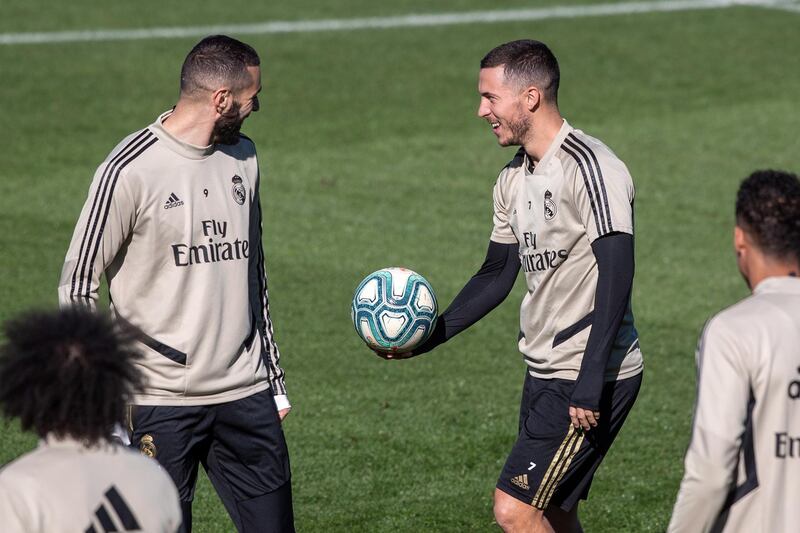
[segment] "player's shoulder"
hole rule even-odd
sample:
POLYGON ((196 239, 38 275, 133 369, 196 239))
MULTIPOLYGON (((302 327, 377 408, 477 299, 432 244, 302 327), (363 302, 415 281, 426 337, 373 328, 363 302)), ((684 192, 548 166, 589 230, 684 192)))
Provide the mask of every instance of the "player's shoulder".
POLYGON ((147 457, 136 451, 120 446, 120 471, 125 470, 126 482, 138 487, 147 486, 152 496, 156 497, 162 505, 164 512, 168 511, 170 507, 179 508, 179 495, 172 479, 165 469, 161 467, 156 459, 147 457))
POLYGON ((505 165, 504 170, 509 169, 519 169, 523 167, 525 160, 526 153, 523 147, 520 147, 515 154, 511 161, 505 165))
POLYGON ((754 295, 749 295, 741 300, 719 311, 710 318, 706 323, 703 330, 703 337, 714 339, 725 339, 736 340, 746 336, 746 331, 750 330, 764 318, 762 305, 754 295))
MULTIPOLYGON (((796 316, 793 309, 787 308, 786 301, 787 295, 792 298, 786 291, 779 292, 775 291, 760 291, 760 284, 753 293, 717 313, 713 318, 717 322, 729 328, 740 335, 742 331, 753 330, 760 327, 767 328, 791 319, 796 316)), ((800 295, 796 295, 792 301, 794 306, 800 301, 800 295)), ((769 283, 769 279, 761 283, 769 283)))
POLYGON ((130 465, 139 466, 149 471, 153 465, 158 465, 155 461, 145 456, 137 450, 128 447, 117 442, 105 442, 95 447, 90 447, 78 450, 89 455, 94 454, 101 454, 112 458, 116 461, 124 462, 130 465))
POLYGON ((498 175, 497 183, 501 185, 508 183, 512 178, 522 170, 525 163, 525 153, 524 148, 520 147, 517 151, 514 156, 501 170, 498 175))
POLYGON ((155 154, 158 150, 153 148, 158 138, 149 126, 128 135, 119 142, 98 167, 95 173, 94 179, 113 182, 115 187, 121 183, 126 187, 137 187, 131 183, 138 182, 129 178, 134 175, 146 176, 150 174, 147 170, 153 166, 155 154))
POLYGON ((218 145, 217 149, 232 157, 243 160, 253 159, 257 157, 255 142, 249 137, 241 133, 240 132, 238 142, 234 144, 224 145, 218 145))
POLYGON ((741 375, 755 375, 766 354, 761 347, 764 340, 770 337, 770 332, 773 328, 770 324, 770 316, 758 298, 751 295, 716 313, 706 322, 699 339, 696 354, 698 364, 701 368, 708 365, 715 365, 724 360, 741 375))
POLYGON ((580 129, 571 129, 562 142, 561 146, 561 150, 565 150, 578 151, 591 157, 614 159, 618 159, 617 155, 601 140, 588 134, 580 129))
POLYGON ((239 137, 239 141, 238 145, 241 145, 242 149, 255 154, 256 152, 256 147, 255 143, 251 138, 244 134, 240 132, 239 137))
POLYGON ((130 134, 123 138, 109 153, 103 163, 112 163, 118 167, 123 167, 134 161, 151 146, 157 139, 155 134, 149 127, 145 127, 130 134))
POLYGON ((18 457, 0 468, 0 485, 12 486, 27 482, 35 482, 38 478, 37 473, 41 473, 41 468, 42 464, 46 464, 46 450, 41 447, 38 447, 18 457))
POLYGON ((612 149, 600 140, 578 129, 572 129, 566 136, 560 145, 557 156, 565 166, 571 168, 576 172, 585 172, 589 174, 601 174, 605 178, 619 177, 630 180, 630 174, 625 164, 612 149))
POLYGON ((53 449, 49 458, 45 458, 50 464, 71 462, 74 468, 82 468, 89 469, 104 468, 104 465, 114 464, 117 469, 124 471, 129 478, 153 486, 160 484, 168 484, 172 481, 161 466, 154 459, 144 456, 138 451, 116 443, 104 442, 97 445, 88 447, 76 446, 72 448, 53 449), (59 456, 55 455, 60 452, 59 456))

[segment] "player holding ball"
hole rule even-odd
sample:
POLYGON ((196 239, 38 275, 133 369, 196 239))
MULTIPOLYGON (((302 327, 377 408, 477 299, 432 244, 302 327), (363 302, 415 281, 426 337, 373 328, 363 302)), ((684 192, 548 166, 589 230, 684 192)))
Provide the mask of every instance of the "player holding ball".
POLYGON ((494 495, 494 516, 504 531, 582 531, 577 512, 579 500, 586 499, 595 472, 620 429, 637 396, 642 378, 643 362, 630 304, 634 269, 633 224, 634 185, 625 164, 600 141, 570 126, 560 113, 557 98, 560 73, 556 58, 545 44, 529 39, 500 44, 482 59, 479 73, 480 117, 487 121, 501 146, 521 146, 514 157, 498 176, 493 195, 493 226, 485 262, 439 318, 431 337, 418 348, 406 353, 382 354, 387 359, 402 359, 428 352, 478 321, 508 296, 521 267, 528 287, 521 306, 519 348, 527 365, 520 412, 519 434, 499 478, 494 495))

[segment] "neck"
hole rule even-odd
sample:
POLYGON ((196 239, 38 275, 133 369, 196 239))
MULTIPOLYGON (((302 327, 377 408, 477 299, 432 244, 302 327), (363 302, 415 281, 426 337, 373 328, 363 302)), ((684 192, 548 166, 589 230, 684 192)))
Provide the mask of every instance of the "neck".
POLYGON ((800 276, 800 264, 792 261, 782 261, 762 256, 757 262, 756 260, 749 270, 747 276, 748 284, 752 291, 760 283, 767 278, 774 277, 800 276))
POLYGON ((214 127, 214 118, 207 113, 197 105, 185 99, 180 99, 176 105, 173 112, 163 123, 164 129, 177 139, 186 143, 197 146, 207 146, 211 144, 214 127))
POLYGON ((529 134, 529 138, 523 144, 524 149, 530 158, 535 162, 540 161, 545 154, 555 138, 558 134, 563 124, 563 119, 556 107, 547 107, 545 108, 539 108, 531 119, 532 123, 529 134))

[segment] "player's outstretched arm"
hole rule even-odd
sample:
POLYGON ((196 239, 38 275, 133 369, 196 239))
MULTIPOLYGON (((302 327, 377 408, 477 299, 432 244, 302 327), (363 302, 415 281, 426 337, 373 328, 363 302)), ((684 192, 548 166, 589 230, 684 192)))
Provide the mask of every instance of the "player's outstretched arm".
POLYGON ((438 318, 431 338, 410 353, 378 354, 387 359, 404 359, 425 353, 450 339, 479 320, 500 304, 508 295, 513 287, 520 268, 520 262, 518 252, 518 244, 506 244, 490 241, 484 263, 475 275, 465 285, 450 305, 438 318))
POLYGON ((576 427, 581 426, 585 431, 598 424, 600 398, 604 382, 605 369, 627 308, 633 281, 634 263, 633 236, 626 233, 612 233, 597 239, 591 244, 598 266, 598 279, 595 297, 595 305, 591 331, 588 339, 579 374, 571 400, 570 415, 576 427))

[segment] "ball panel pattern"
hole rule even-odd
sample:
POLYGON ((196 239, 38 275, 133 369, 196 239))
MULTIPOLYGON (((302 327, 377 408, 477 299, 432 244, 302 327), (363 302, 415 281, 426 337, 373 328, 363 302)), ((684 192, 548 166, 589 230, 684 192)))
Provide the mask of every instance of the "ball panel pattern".
POLYGON ((351 310, 354 326, 360 337, 372 348, 387 351, 408 351, 425 341, 431 333, 437 316, 437 303, 430 285, 424 277, 410 270, 401 268, 387 268, 372 273, 361 282, 355 292, 351 310))

